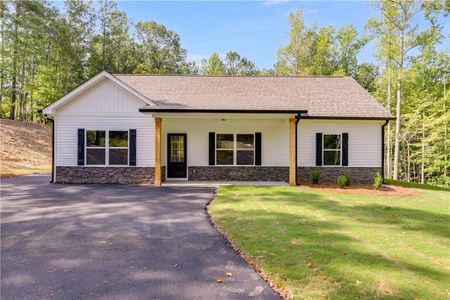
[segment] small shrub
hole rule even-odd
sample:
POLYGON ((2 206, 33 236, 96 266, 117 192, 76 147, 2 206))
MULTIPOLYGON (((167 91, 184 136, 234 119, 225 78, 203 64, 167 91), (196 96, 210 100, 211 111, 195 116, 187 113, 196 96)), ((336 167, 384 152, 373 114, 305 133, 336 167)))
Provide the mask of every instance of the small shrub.
POLYGON ((311 179, 313 184, 317 184, 319 183, 320 175, 320 171, 317 170, 313 170, 311 173, 311 179))
POLYGON ((338 177, 337 181, 340 188, 344 188, 350 185, 351 179, 350 175, 344 174, 338 177))
POLYGON ((380 173, 378 172, 376 172, 373 179, 373 186, 375 190, 379 190, 381 186, 383 183, 383 179, 380 173))

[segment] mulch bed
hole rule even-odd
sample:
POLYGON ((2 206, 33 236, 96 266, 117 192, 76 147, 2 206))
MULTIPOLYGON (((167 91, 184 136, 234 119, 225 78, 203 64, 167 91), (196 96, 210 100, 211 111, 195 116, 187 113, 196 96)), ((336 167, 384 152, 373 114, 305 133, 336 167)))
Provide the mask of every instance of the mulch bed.
POLYGON ((336 192, 352 194, 362 194, 378 196, 414 196, 422 194, 419 190, 397 186, 389 185, 383 185, 379 190, 375 190, 371 184, 366 184, 352 183, 347 187, 343 189, 339 187, 337 183, 327 182, 321 182, 318 184, 313 184, 309 182, 300 182, 300 188, 308 188, 332 192, 336 192))

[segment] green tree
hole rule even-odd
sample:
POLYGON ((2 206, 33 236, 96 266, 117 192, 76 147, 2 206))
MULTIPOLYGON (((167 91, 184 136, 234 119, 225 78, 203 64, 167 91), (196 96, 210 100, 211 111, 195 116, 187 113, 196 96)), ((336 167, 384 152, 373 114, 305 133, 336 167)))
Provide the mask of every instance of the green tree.
POLYGON ((308 75, 331 75, 336 72, 337 68, 337 50, 334 45, 336 44, 335 30, 332 26, 329 26, 318 29, 320 30, 316 33, 311 35, 313 42, 310 50, 312 59, 305 61, 304 73, 308 75))
POLYGON ((75 0, 65 0, 66 15, 65 20, 67 24, 68 33, 68 52, 70 56, 69 60, 70 64, 68 68, 68 79, 72 84, 69 85, 74 86, 86 81, 86 54, 89 42, 90 42, 94 28, 94 13, 91 1, 75 0))
POLYGON ((224 64, 226 70, 226 74, 231 75, 253 75, 257 73, 257 69, 254 63, 248 59, 244 57, 240 57, 242 56, 237 52, 233 51, 229 51, 226 55, 224 64))
POLYGON ((417 25, 417 17, 419 13, 425 11, 421 1, 416 0, 400 1, 382 0, 384 1, 377 2, 375 6, 379 13, 380 17, 369 20, 368 26, 378 39, 378 45, 381 55, 385 56, 393 64, 396 74, 396 107, 395 105, 396 118, 394 148, 394 163, 393 178, 398 180, 399 168, 401 123, 402 117, 402 86, 406 75, 405 70, 412 56, 412 50, 423 44, 423 37, 426 36, 433 27, 426 30, 420 31, 417 25))
POLYGON ((358 54, 367 43, 369 39, 367 37, 363 37, 359 36, 358 32, 352 25, 348 25, 339 29, 337 33, 337 50, 338 56, 337 60, 338 68, 342 73, 348 76, 352 76, 356 77, 358 69, 362 72, 367 71, 371 68, 373 72, 373 67, 366 64, 361 66, 358 65, 357 56, 358 54))
POLYGON ((364 63, 357 65, 353 75, 352 75, 355 80, 368 91, 371 93, 375 92, 377 88, 376 82, 377 78, 379 75, 379 70, 377 66, 373 64, 367 63, 364 63))
POLYGON ((289 41, 287 45, 278 49, 277 56, 276 71, 281 75, 298 75, 305 74, 305 68, 309 65, 308 61, 311 61, 313 40, 315 34, 314 29, 310 30, 307 29, 302 18, 302 11, 299 9, 294 12, 290 12, 288 18, 288 23, 290 28, 289 37, 289 41))
POLYGON ((226 68, 223 62, 217 53, 213 53, 207 60, 203 58, 201 65, 201 70, 202 74, 211 76, 218 75, 222 75, 226 74, 226 68))
POLYGON ((138 64, 134 72, 139 73, 150 73, 173 74, 180 73, 182 72, 186 57, 186 50, 181 47, 180 38, 178 34, 168 29, 164 25, 151 21, 146 21, 136 23, 136 30, 137 38, 135 51, 138 60, 138 64))

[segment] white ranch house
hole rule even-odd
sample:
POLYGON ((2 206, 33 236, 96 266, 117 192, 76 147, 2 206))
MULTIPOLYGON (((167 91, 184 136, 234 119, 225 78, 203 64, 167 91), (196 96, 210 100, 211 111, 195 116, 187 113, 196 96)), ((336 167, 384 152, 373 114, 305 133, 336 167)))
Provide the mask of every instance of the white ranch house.
POLYGON ((79 87, 44 109, 42 113, 53 122, 53 183, 152 183, 159 185, 166 180, 221 181, 287 181, 292 185, 297 184, 299 178, 308 179, 312 170, 319 169, 322 180, 335 181, 340 174, 349 173, 355 182, 371 182, 374 173, 383 169, 383 126, 393 117, 351 77, 259 77, 128 75, 114 75, 102 72, 79 87))

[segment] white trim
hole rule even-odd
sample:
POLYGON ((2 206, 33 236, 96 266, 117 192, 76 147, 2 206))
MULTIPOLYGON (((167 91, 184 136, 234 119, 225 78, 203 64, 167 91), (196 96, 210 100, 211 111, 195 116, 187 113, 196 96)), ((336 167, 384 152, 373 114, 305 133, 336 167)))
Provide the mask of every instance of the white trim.
POLYGON ((87 167, 128 167, 130 166, 129 162, 129 158, 130 136, 129 130, 109 129, 85 129, 84 138, 85 138, 84 145, 85 143, 84 152, 85 161, 84 166, 87 167), (109 135, 110 131, 120 131, 127 132, 128 146, 126 147, 109 147, 109 135), (105 131, 105 146, 87 146, 87 131, 105 131), (87 164, 87 149, 105 149, 105 164, 87 164), (109 164, 109 149, 127 149, 127 164, 109 164))
POLYGON ((226 133, 216 132, 215 135, 215 166, 225 167, 246 166, 255 166, 255 157, 256 153, 255 144, 255 133, 226 133), (244 148, 237 148, 237 135, 253 135, 253 147, 252 149, 244 148), (217 164, 217 153, 218 149, 220 151, 232 151, 233 153, 233 164, 217 164), (217 148, 217 135, 233 135, 233 148, 217 148), (253 151, 253 164, 237 164, 237 151, 253 151))
POLYGON ((138 92, 111 74, 105 71, 101 72, 64 96, 51 104, 42 110, 43 115, 54 115, 56 110, 67 103, 74 99, 75 97, 89 89, 105 79, 108 79, 120 87, 124 89, 145 103, 154 107, 154 103, 149 99, 138 92))
POLYGON ((342 141, 343 143, 342 137, 342 133, 323 133, 322 136, 322 167, 341 167, 342 165, 342 141), (325 149, 324 146, 324 139, 325 135, 335 135, 340 136, 340 148, 338 149, 325 149), (340 164, 338 165, 325 165, 324 156, 324 152, 326 151, 339 151, 340 153, 340 164))

